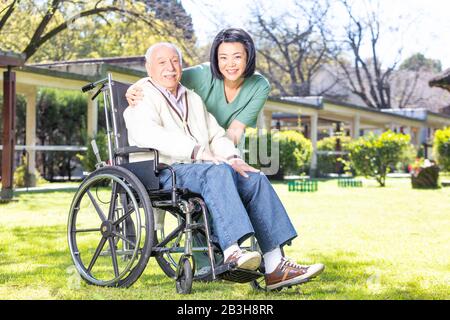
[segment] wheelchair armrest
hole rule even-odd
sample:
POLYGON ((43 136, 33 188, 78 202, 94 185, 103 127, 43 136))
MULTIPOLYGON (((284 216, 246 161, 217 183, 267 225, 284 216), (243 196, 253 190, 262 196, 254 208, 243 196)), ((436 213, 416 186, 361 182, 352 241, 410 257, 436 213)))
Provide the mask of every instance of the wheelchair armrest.
POLYGON ((128 146, 126 147, 118 148, 115 152, 116 157, 117 156, 122 156, 134 153, 149 152, 153 152, 154 154, 154 165, 153 169, 155 173, 158 173, 159 161, 159 154, 158 150, 150 148, 142 148, 135 146, 128 146))
POLYGON ((158 150, 150 148, 142 148, 135 146, 126 146, 128 147, 117 148, 116 152, 115 150, 115 155, 118 156, 122 156, 134 153, 149 152, 153 152, 154 154, 154 170, 157 174, 158 170, 159 162, 159 154, 158 150))
POLYGON ((174 206, 176 206, 177 200, 176 178, 175 171, 171 166, 163 163, 158 163, 156 172, 158 172, 164 170, 169 170, 171 174, 171 178, 172 186, 171 190, 172 204, 174 206))
POLYGON ((163 163, 159 163, 159 154, 158 150, 150 148, 142 148, 135 146, 126 146, 128 147, 118 148, 115 152, 116 155, 119 156, 127 155, 132 153, 149 152, 154 152, 154 171, 157 175, 161 170, 169 170, 171 174, 172 186, 171 191, 172 189, 172 203, 174 207, 177 202, 176 187, 176 178, 174 169, 168 165, 163 163))
POLYGON ((142 148, 135 146, 128 146, 126 147, 118 148, 115 153, 119 156, 127 155, 132 153, 147 152, 152 152, 156 151, 157 153, 157 150, 150 148, 142 148))

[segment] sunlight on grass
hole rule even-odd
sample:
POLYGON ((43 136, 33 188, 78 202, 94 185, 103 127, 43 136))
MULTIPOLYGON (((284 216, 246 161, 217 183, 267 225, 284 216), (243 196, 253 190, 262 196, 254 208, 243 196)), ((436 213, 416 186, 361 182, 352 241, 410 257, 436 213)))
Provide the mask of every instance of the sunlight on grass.
POLYGON ((374 181, 364 180, 363 188, 337 188, 337 181, 319 182, 319 191, 314 193, 288 192, 287 183, 275 183, 274 187, 284 203, 299 234, 292 246, 286 248, 286 255, 303 264, 322 262, 327 266, 322 276, 315 281, 276 293, 255 292, 249 285, 226 282, 204 283, 194 282, 193 294, 186 296, 176 295, 174 281, 163 274, 153 257, 141 277, 130 289, 96 287, 87 285, 79 277, 72 263, 66 240, 67 215, 74 192, 23 193, 17 196, 18 201, 0 205, 0 299, 270 299, 450 299, 450 232, 450 187, 434 190, 412 190, 408 179, 389 179, 387 188, 379 188, 374 181))

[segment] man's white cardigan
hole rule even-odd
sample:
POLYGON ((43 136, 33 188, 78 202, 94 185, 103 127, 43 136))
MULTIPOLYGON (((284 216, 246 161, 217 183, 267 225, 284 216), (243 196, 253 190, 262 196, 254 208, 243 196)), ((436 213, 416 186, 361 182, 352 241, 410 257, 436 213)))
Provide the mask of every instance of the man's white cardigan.
MULTIPOLYGON (((128 132, 129 145, 134 146, 157 149, 160 153, 160 162, 171 164, 178 162, 192 162, 192 155, 195 148, 201 147, 221 157, 228 158, 239 154, 232 141, 226 136, 226 132, 217 122, 213 115, 208 113, 201 98, 191 90, 187 90, 186 95, 187 99, 185 116, 181 115, 178 109, 170 104, 160 91, 153 86, 149 81, 143 81, 142 85, 143 91, 143 99, 134 107, 128 107, 124 112, 124 118, 128 132)), ((152 159, 152 153, 130 154, 130 162, 152 159)))

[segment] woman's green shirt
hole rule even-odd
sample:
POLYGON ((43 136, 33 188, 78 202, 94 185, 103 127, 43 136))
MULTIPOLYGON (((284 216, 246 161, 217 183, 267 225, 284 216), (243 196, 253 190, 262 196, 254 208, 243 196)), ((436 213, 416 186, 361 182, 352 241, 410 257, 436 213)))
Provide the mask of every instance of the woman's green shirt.
POLYGON ((183 85, 197 93, 201 97, 205 104, 207 109, 216 119, 221 126, 226 129, 230 126, 231 122, 236 119, 249 127, 255 127, 258 115, 266 101, 270 91, 270 85, 266 78, 258 73, 246 78, 238 94, 231 103, 227 102, 225 97, 223 80, 214 78, 211 72, 209 62, 195 66, 183 70, 181 82, 183 85))

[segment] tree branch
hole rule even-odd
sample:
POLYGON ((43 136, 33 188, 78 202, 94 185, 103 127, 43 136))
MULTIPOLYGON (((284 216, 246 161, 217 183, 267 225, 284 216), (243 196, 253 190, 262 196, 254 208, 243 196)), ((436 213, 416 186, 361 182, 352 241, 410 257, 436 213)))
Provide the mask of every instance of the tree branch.
POLYGON ((14 11, 17 0, 14 0, 14 1, 3 9, 0 13, 0 14, 7 10, 0 20, 0 32, 5 25, 7 21, 14 11))
MULTIPOLYGON (((69 24, 74 22, 82 18, 103 13, 110 12, 118 12, 124 15, 129 15, 136 18, 144 20, 149 27, 156 27, 148 21, 139 13, 130 10, 122 9, 117 7, 111 6, 105 7, 98 7, 88 10, 82 12, 68 19, 48 32, 44 35, 40 32, 36 31, 35 34, 27 47, 22 51, 25 55, 27 60, 47 41, 53 37, 67 28, 69 24)), ((40 26, 44 24, 47 25, 48 21, 44 23, 45 17, 40 26)), ((59 1, 54 0, 54 3, 59 1)))

